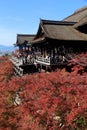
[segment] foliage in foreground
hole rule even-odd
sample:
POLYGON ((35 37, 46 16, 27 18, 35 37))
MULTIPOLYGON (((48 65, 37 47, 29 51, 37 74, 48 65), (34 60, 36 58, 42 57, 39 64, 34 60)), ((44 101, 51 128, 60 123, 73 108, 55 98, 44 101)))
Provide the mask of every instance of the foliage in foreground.
POLYGON ((0 130, 86 130, 87 128, 87 73, 83 72, 81 75, 78 73, 81 69, 83 71, 82 67, 75 66, 72 72, 70 73, 65 71, 65 69, 59 70, 57 72, 45 73, 41 73, 30 75, 26 75, 22 77, 12 77, 12 65, 9 61, 8 59, 2 59, 4 58, 0 59, 0 130), (20 100, 21 100, 20 103, 15 101, 17 96, 17 94, 20 100))

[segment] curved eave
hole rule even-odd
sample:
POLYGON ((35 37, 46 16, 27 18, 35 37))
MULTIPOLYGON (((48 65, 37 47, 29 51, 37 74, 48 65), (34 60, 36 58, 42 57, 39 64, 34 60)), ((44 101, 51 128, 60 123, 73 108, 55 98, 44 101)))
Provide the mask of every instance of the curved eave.
POLYGON ((32 41, 31 44, 33 45, 44 42, 45 40, 45 38, 39 38, 37 39, 32 41))

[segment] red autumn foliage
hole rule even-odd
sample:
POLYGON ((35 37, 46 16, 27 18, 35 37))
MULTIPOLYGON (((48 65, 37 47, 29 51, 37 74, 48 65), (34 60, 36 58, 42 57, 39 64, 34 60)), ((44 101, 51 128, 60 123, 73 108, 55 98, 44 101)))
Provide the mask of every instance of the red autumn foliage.
POLYGON ((2 59, 4 58, 0 59, 0 130, 86 130, 87 128, 87 74, 84 70, 86 68, 76 65, 75 65, 72 72, 70 74, 68 71, 67 73, 65 69, 59 70, 56 72, 45 73, 41 73, 26 75, 22 77, 13 77, 12 65, 8 59, 2 59), (18 97, 19 101, 17 103, 16 99, 18 95, 18 97), (82 70, 84 71, 81 73, 77 73, 81 70, 82 70))

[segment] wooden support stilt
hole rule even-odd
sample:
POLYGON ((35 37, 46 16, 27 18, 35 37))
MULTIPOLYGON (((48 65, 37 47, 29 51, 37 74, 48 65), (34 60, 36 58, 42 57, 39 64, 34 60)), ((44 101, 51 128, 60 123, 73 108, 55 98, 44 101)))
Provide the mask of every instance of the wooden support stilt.
POLYGON ((14 74, 17 76, 23 76, 23 69, 18 66, 14 65, 14 74))

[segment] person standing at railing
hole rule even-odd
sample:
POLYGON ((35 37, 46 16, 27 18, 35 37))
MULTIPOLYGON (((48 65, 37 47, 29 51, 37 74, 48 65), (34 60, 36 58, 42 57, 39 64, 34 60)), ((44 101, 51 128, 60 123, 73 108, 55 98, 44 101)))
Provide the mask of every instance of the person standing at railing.
POLYGON ((29 49, 26 50, 26 57, 25 58, 28 64, 29 63, 30 64, 34 62, 34 56, 35 58, 34 53, 34 52, 32 48, 30 46, 29 49))
POLYGON ((27 57, 28 55, 25 47, 23 47, 22 56, 22 58, 23 64, 27 63, 27 57))

